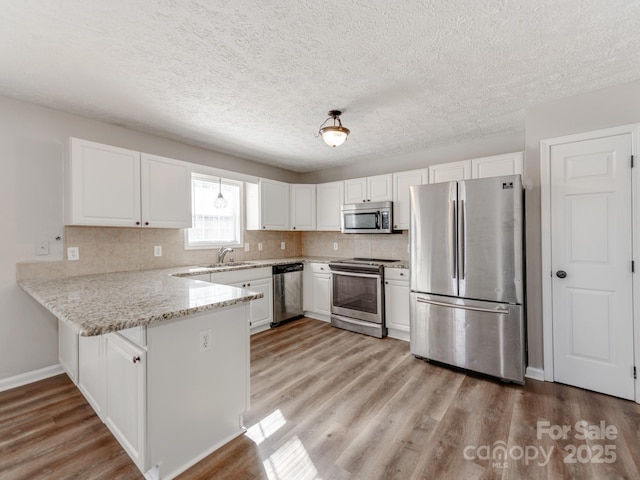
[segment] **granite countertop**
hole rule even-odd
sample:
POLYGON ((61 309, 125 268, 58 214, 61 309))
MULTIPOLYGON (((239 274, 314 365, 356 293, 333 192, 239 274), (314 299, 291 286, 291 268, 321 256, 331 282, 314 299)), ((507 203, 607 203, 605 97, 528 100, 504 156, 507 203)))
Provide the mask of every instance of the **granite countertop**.
POLYGON ((19 286, 62 321, 69 325, 82 336, 92 336, 144 325, 249 301, 263 297, 261 293, 235 287, 176 277, 172 274, 185 269, 177 268, 166 269, 89 275, 52 280, 26 280, 19 282, 19 286))
MULTIPOLYGON (((276 265, 301 262, 327 263, 337 258, 317 257, 297 257, 293 258, 248 261, 221 267, 193 266, 168 268, 152 270, 97 274, 44 280, 33 279, 18 281, 19 286, 59 319, 70 326, 82 336, 93 336, 154 323, 253 300, 263 297, 262 293, 236 287, 188 279, 189 276, 245 269, 270 267, 276 265)), ((396 262, 385 266, 396 268, 408 268, 407 262, 396 262)))

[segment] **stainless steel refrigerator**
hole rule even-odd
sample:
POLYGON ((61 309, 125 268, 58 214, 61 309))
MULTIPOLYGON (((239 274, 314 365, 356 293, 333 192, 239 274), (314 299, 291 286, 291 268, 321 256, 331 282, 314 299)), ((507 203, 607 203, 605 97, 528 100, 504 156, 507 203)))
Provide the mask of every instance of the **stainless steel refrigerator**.
POLYGON ((410 187, 411 210, 410 231, 410 350, 415 356, 490 375, 514 382, 524 383, 525 357, 523 231, 523 189, 520 175, 514 175, 410 187))

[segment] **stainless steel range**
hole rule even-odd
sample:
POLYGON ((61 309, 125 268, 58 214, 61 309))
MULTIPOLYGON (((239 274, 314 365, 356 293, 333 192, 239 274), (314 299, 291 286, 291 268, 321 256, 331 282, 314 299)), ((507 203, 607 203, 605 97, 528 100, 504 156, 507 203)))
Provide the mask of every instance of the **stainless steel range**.
POLYGON ((329 263, 332 274, 331 301, 331 325, 340 328, 381 338, 387 335, 384 313, 385 308, 383 283, 384 271, 384 264, 396 262, 398 260, 363 258, 334 261, 329 263))

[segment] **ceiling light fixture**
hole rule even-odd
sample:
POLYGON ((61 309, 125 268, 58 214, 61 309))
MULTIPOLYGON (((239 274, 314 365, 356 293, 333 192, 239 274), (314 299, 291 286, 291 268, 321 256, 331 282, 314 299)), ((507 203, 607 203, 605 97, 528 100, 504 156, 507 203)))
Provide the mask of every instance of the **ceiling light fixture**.
POLYGON ((217 209, 227 208, 227 202, 225 198, 223 196, 221 192, 221 177, 219 177, 219 193, 217 197, 214 202, 214 207, 217 209))
POLYGON ((328 112, 329 116, 320 127, 318 135, 321 135, 326 144, 330 146, 335 147, 342 145, 347 140, 350 130, 342 126, 340 118, 339 118, 342 112, 338 110, 332 110, 328 112), (323 126, 331 119, 333 119, 333 125, 327 126, 323 126))

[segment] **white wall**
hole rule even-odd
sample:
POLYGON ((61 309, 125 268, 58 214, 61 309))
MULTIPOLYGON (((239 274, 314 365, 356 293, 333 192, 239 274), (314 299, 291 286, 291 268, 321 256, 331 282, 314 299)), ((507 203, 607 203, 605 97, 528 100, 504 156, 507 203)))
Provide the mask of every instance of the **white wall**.
POLYGON ((526 151, 525 174, 527 181, 526 200, 527 284, 529 365, 538 368, 543 368, 542 311, 542 291, 540 212, 540 141, 546 139, 622 125, 640 122, 640 80, 633 82, 547 103, 529 108, 526 113, 526 151))
POLYGON ((62 260, 62 241, 56 241, 55 237, 63 234, 63 154, 68 137, 72 136, 238 172, 290 182, 299 182, 299 174, 191 146, 177 142, 7 98, 0 97, 0 216, 3 231, 0 235, 0 380, 42 368, 57 364, 57 321, 17 286, 15 264, 22 261, 37 260, 62 260), (35 256, 35 243, 40 240, 48 240, 51 250, 48 256, 35 256))

